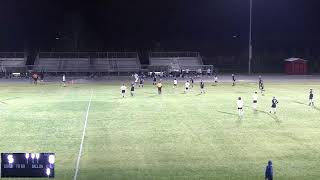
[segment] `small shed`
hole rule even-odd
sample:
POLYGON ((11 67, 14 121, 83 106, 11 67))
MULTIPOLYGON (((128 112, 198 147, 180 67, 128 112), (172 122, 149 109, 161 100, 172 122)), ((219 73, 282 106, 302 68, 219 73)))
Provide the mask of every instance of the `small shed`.
POLYGON ((290 75, 297 74, 307 74, 307 60, 306 60, 299 58, 290 58, 285 60, 285 72, 288 74, 292 74, 290 75))

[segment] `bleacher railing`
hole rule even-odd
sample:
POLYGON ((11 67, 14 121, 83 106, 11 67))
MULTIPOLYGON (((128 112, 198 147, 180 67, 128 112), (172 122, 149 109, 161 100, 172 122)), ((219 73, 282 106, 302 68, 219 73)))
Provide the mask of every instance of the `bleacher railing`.
POLYGON ((158 58, 165 57, 199 57, 200 55, 200 53, 198 52, 191 52, 185 51, 187 52, 151 52, 149 53, 149 57, 160 57, 158 58))
POLYGON ((25 53, 23 52, 0 52, 0 58, 25 58, 25 53))
POLYGON ((134 58, 138 57, 138 56, 137 52, 41 52, 38 54, 38 58, 110 58, 108 59, 117 58, 134 58))

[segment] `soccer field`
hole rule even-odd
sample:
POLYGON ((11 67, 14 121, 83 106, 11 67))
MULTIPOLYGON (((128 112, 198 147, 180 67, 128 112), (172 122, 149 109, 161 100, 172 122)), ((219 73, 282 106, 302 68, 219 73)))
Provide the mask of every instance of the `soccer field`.
POLYGON ((77 179, 82 180, 118 179, 122 180, 144 179, 148 180, 175 179, 202 179, 253 180, 264 179, 264 172, 268 159, 273 161, 275 179, 301 180, 320 179, 320 106, 312 108, 308 106, 308 95, 310 87, 314 89, 316 99, 319 93, 320 84, 309 82, 292 82, 288 83, 274 82, 265 84, 266 91, 265 96, 259 96, 257 113, 252 110, 252 94, 258 87, 256 83, 243 82, 233 87, 228 83, 223 83, 216 86, 206 83, 207 94, 199 95, 200 89, 198 84, 187 94, 183 94, 184 86, 180 83, 178 88, 173 89, 171 81, 164 84, 163 94, 159 96, 155 87, 149 83, 143 88, 137 88, 135 97, 130 97, 129 92, 125 98, 120 97, 120 83, 102 83, 76 84, 63 87, 57 83, 38 85, 16 83, 0 84, 0 152, 54 152, 56 156, 56 167, 55 174, 57 180, 69 180, 74 178, 85 122, 87 120, 83 149, 77 179), (239 121, 236 102, 239 96, 243 98, 245 106, 243 119, 239 121), (274 95, 279 101, 276 115, 269 114, 271 100, 274 95))

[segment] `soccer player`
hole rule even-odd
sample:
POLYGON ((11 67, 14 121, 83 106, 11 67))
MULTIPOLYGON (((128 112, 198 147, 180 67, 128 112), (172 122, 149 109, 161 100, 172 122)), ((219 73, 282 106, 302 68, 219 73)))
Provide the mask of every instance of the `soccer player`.
POLYGON ((270 161, 272 160, 268 161, 268 165, 266 166, 265 175, 265 179, 268 180, 273 180, 273 172, 272 161, 270 161))
POLYGON ((186 70, 185 68, 185 76, 189 77, 187 76, 189 76, 189 71, 191 71, 187 68, 186 70))
POLYGON ((260 89, 262 96, 264 96, 264 90, 265 92, 264 85, 263 80, 262 82, 261 80, 260 89))
POLYGON ((123 99, 125 97, 125 93, 127 88, 124 83, 123 85, 122 83, 122 86, 120 88, 122 96, 123 99))
POLYGON ((262 95, 264 95, 264 90, 265 92, 264 88, 264 84, 262 79, 260 75, 259 78, 259 88, 261 92, 262 95))
POLYGON ((210 76, 211 74, 211 69, 209 67, 207 70, 207 76, 210 76))
POLYGON ((155 74, 153 77, 153 85, 156 85, 157 83, 156 84, 157 78, 155 74))
POLYGON ((132 81, 131 86, 130 92, 131 96, 134 96, 135 88, 135 82, 134 84, 132 81))
POLYGON ((258 95, 256 91, 253 95, 253 109, 256 110, 257 106, 258 95))
POLYGON ((35 73, 32 75, 33 83, 36 85, 38 81, 38 75, 39 74, 35 73))
POLYGON ((204 94, 205 92, 204 85, 205 87, 203 80, 201 78, 200 84, 201 94, 204 94))
POLYGON ((314 96, 313 91, 314 90, 310 89, 309 96, 309 106, 314 106, 314 96))
POLYGON ((143 76, 140 76, 139 87, 144 87, 144 80, 143 76))
POLYGON ((64 88, 66 85, 66 78, 64 73, 62 77, 62 81, 64 88))
POLYGON ((218 78, 216 74, 214 77, 214 82, 216 86, 218 83, 218 78))
POLYGON ((134 75, 135 80, 135 84, 137 84, 139 79, 139 76, 136 72, 134 75))
POLYGON ((276 114, 276 107, 278 103, 278 100, 274 97, 273 96, 271 109, 270 113, 272 113, 276 114))
POLYGON ((157 84, 158 94, 161 95, 162 93, 162 86, 161 79, 157 84))
POLYGON ((191 86, 191 88, 193 88, 194 80, 191 76, 190 78, 191 86))
POLYGON ((233 83, 232 86, 235 86, 236 78, 235 80, 235 76, 236 75, 232 74, 232 79, 233 83))
POLYGON ((187 93, 189 91, 190 85, 190 84, 188 80, 185 84, 185 89, 184 93, 187 93))
POLYGON ((242 99, 241 98, 240 96, 237 101, 237 104, 239 116, 241 118, 243 115, 243 108, 244 104, 242 99))
POLYGON ((177 79, 175 78, 173 82, 173 88, 176 88, 178 83, 177 79))

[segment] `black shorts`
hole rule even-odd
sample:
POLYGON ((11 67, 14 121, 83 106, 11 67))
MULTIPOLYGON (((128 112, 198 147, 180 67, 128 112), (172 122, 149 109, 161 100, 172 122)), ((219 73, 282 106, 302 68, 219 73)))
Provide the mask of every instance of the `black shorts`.
POLYGON ((276 105, 273 105, 270 107, 275 108, 276 108, 276 105))
POLYGON ((123 90, 120 92, 125 93, 125 90, 123 90))
POLYGON ((185 89, 188 90, 190 88, 186 87, 185 89))
POLYGON ((238 110, 242 109, 241 110, 243 109, 238 107, 238 110))
POLYGON ((253 103, 257 103, 257 100, 253 100, 253 103))

